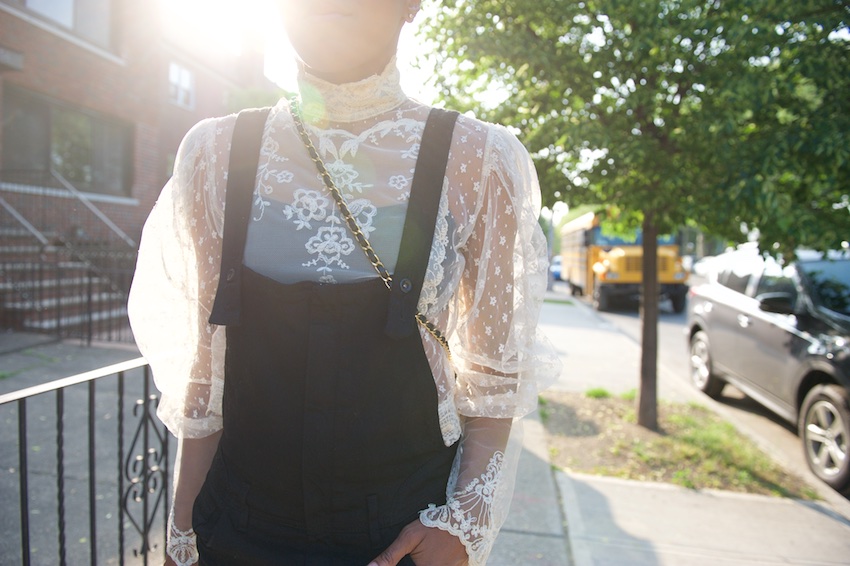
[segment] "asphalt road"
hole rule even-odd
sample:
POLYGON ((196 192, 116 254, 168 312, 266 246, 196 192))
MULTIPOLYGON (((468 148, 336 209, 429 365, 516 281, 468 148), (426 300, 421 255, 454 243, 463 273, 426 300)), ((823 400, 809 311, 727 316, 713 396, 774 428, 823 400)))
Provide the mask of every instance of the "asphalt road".
MULTIPOLYGON (((788 470, 806 479, 818 493, 843 515, 850 520, 850 499, 837 493, 810 472, 804 459, 802 445, 794 427, 750 399, 731 385, 727 385, 721 398, 716 404, 708 396, 703 396, 705 403, 712 405, 759 445, 765 451, 788 470)), ((659 334, 658 371, 681 377, 682 383, 690 384, 686 329, 686 312, 675 314, 669 303, 661 302, 658 330, 659 334)), ((636 343, 640 344, 641 323, 637 306, 597 314, 609 324, 625 334, 636 343)))

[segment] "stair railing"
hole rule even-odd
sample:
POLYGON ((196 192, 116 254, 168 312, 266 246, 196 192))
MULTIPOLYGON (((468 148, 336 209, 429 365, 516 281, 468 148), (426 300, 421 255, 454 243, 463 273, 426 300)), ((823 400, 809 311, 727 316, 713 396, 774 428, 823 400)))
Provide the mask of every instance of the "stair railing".
POLYGON ((45 246, 49 245, 49 242, 45 235, 36 228, 20 213, 5 200, 0 195, 0 207, 4 208, 18 223, 42 244, 45 246))
POLYGON ((82 193, 77 189, 66 179, 61 174, 54 170, 49 171, 57 181, 80 202, 107 226, 122 240, 132 249, 136 249, 137 243, 132 239, 122 230, 98 208, 82 193))
MULTIPOLYGON (((56 261, 58 272, 62 269, 62 261, 76 261, 84 264, 87 291, 84 329, 81 338, 90 344, 94 336, 94 289, 92 283, 94 277, 104 281, 106 288, 124 297, 119 301, 111 298, 105 306, 108 312, 119 311, 124 307, 135 256, 136 243, 82 193, 60 174, 54 171, 45 172, 10 172, 22 176, 25 182, 5 183, 13 186, 12 192, 26 192, 26 187, 32 187, 33 182, 44 188, 45 196, 57 196, 58 191, 69 195, 106 227, 113 236, 105 241, 106 247, 97 242, 90 242, 65 235, 53 241, 6 200, 0 197, 0 207, 40 244, 42 248, 40 263, 45 261, 44 252, 51 249, 60 254, 56 261), (119 268, 109 264, 118 259, 119 268)), ((25 289, 19 284, 13 284, 14 293, 24 301, 32 301, 41 304, 40 298, 43 294, 43 270, 41 265, 36 275, 37 281, 35 289, 25 289)), ((129 334, 128 324, 120 323, 119 331, 107 325, 105 339, 112 340, 115 333, 120 341, 124 334, 129 334)), ((57 310, 58 320, 53 332, 60 337, 67 334, 63 324, 61 302, 57 310)), ((45 210, 36 210, 36 214, 46 218, 45 210)), ((41 201, 41 209, 45 208, 48 204, 41 201)))

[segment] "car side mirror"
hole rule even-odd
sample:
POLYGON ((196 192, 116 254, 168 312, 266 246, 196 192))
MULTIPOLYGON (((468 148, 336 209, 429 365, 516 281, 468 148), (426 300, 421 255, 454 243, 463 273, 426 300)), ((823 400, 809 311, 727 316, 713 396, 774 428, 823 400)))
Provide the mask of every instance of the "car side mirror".
POLYGON ((767 312, 786 315, 795 314, 795 298, 793 294, 785 292, 776 292, 772 293, 765 293, 757 297, 760 310, 767 312))

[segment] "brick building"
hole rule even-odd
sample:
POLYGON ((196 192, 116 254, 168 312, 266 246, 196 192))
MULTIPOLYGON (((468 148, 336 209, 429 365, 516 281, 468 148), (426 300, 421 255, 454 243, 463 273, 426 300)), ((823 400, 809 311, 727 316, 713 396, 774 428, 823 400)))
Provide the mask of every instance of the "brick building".
MULTIPOLYGON (((165 0, 0 0, 0 279, 0 315, 35 306, 41 317, 48 307, 35 304, 32 275, 22 273, 35 263, 44 263, 45 249, 61 247, 65 256, 57 263, 82 260, 90 272, 93 263, 72 249, 93 248, 107 241, 133 251, 146 217, 171 171, 177 147, 185 132, 200 119, 236 111, 246 92, 266 92, 271 99, 277 89, 264 75, 264 56, 258 43, 230 56, 186 40, 179 27, 167 25, 158 8, 165 0)), ((0 326, 28 328, 17 314, 13 325, 0 316, 0 326)), ((61 318, 76 308, 68 305, 51 325, 62 326, 61 318)), ((66 299, 52 298, 59 309, 66 299)), ((68 303, 92 300, 67 298, 68 303)))
MULTIPOLYGON (((264 60, 260 48, 248 49, 243 55, 211 56, 201 47, 188 44, 164 25, 155 1, 105 0, 0 0, 0 181, 0 195, 34 223, 38 214, 28 208, 28 197, 45 194, 37 190, 57 184, 47 173, 53 169, 80 191, 134 240, 138 238, 140 226, 170 172, 178 142, 189 128, 200 119, 235 111, 234 94, 247 89, 275 90, 263 74, 264 60)), ((80 227, 56 225, 36 227, 54 232, 80 227)), ((55 213, 55 222, 67 221, 67 214, 55 213)), ((47 208, 57 211, 67 208, 58 204, 47 208)))

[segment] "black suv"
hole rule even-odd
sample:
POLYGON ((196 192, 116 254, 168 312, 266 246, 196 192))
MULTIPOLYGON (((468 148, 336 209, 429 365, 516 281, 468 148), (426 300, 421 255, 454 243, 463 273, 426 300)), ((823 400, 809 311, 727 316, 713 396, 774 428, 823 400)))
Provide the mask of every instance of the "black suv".
POLYGON ((719 397, 726 383, 731 383, 753 399, 797 426, 808 465, 817 476, 838 491, 850 493, 850 457, 848 443, 850 436, 850 256, 847 252, 824 254, 800 251, 793 262, 783 265, 769 257, 761 256, 756 248, 746 246, 713 259, 707 284, 695 286, 690 291, 688 321, 691 375, 694 385, 711 397, 719 397))

